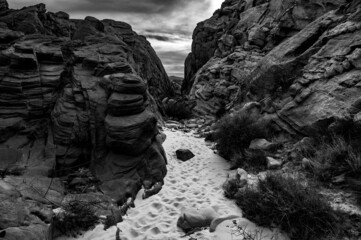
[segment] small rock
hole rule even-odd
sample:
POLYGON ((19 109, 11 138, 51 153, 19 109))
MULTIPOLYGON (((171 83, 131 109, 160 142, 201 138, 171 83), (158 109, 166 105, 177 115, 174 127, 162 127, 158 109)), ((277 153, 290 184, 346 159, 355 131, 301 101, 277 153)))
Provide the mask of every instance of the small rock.
POLYGON ((237 171, 238 176, 239 174, 239 178, 242 182, 243 180, 247 181, 248 177, 248 173, 243 169, 242 168, 238 168, 237 171))
POLYGON ((311 168, 313 166, 312 161, 306 158, 303 158, 302 161, 301 166, 302 164, 302 168, 307 169, 311 168))
POLYGON ((195 156, 190 150, 186 149, 179 149, 176 151, 176 155, 179 160, 186 161, 194 157, 195 156))
POLYGON ((176 129, 180 126, 178 124, 172 123, 167 123, 164 125, 168 128, 172 129, 176 129))
POLYGON ((267 157, 267 168, 270 170, 275 170, 281 168, 282 164, 282 161, 277 160, 271 157, 267 157))
POLYGON ((191 124, 186 124, 186 127, 191 128, 198 128, 198 125, 194 123, 189 123, 191 124))
POLYGON ((261 172, 260 171, 257 175, 258 180, 264 181, 267 177, 267 172, 265 171, 261 172))
POLYGON ((197 123, 197 119, 192 119, 188 120, 188 123, 190 124, 197 123))
POLYGON ((205 123, 205 120, 203 119, 199 119, 197 122, 198 125, 201 125, 205 123))
POLYGON ((167 136, 166 135, 164 132, 160 132, 156 137, 157 141, 161 143, 163 143, 166 139, 167 136))
POLYGON ((274 143, 270 142, 265 139, 255 139, 253 140, 252 140, 249 147, 250 149, 259 150, 269 150, 275 147, 277 145, 274 143))

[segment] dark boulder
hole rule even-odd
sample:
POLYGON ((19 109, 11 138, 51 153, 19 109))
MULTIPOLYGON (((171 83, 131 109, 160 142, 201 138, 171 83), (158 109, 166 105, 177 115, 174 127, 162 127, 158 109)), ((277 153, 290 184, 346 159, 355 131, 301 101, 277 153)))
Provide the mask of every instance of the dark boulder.
POLYGON ((190 150, 186 149, 179 149, 176 151, 176 155, 179 160, 186 161, 194 157, 195 156, 190 150))

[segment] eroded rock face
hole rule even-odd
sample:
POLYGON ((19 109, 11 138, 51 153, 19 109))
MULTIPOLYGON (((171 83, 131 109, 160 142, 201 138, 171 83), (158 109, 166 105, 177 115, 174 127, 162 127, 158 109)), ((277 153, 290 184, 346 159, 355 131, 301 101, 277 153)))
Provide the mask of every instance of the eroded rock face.
POLYGON ((279 127, 292 133, 301 134, 310 134, 319 128, 324 130, 336 119, 353 119, 358 122, 360 109, 359 91, 360 67, 360 6, 359 1, 301 1, 271 0, 269 1, 225 1, 220 10, 216 11, 212 18, 199 24, 195 31, 192 52, 193 60, 186 64, 186 72, 191 73, 183 84, 183 90, 189 90, 189 96, 197 101, 197 105, 194 109, 197 114, 216 114, 224 109, 230 110, 239 105, 240 107, 252 101, 260 104, 262 114, 273 120, 279 127), (216 31, 210 32, 204 26, 210 23, 214 26, 223 25, 216 31), (197 49, 208 48, 207 53, 214 52, 208 59, 197 49), (202 44, 200 39, 213 39, 212 47, 208 46, 208 42, 202 44))
MULTIPOLYGON (((274 118, 278 125, 290 132, 301 134, 311 134, 320 129, 326 129, 334 120, 355 118, 360 110, 359 106, 358 81, 360 74, 357 64, 358 60, 352 60, 358 58, 361 26, 360 22, 351 21, 341 13, 330 12, 307 26, 303 30, 274 49, 263 59, 258 63, 257 70, 245 79, 250 82, 247 91, 248 96, 241 96, 240 101, 246 101, 250 98, 260 100, 268 97, 267 104, 263 104, 263 109, 268 109, 268 112, 275 114, 274 118)), ((355 13, 358 8, 352 8, 347 10, 355 13)))
MULTIPOLYGON (((0 156, 0 173, 6 176, 0 184, 0 198, 5 198, 18 203, 5 219, 0 220, 0 229, 23 227, 7 231, 8 237, 20 236, 35 224, 41 224, 46 217, 41 217, 28 201, 33 201, 41 206, 48 205, 60 206, 64 199, 64 186, 58 177, 63 177, 80 167, 89 167, 100 182, 99 187, 113 203, 124 204, 129 197, 134 197, 144 184, 149 189, 156 183, 162 183, 166 173, 166 157, 159 136, 157 122, 160 115, 157 103, 161 103, 160 99, 172 96, 173 92, 171 85, 160 61, 145 38, 136 34, 127 23, 108 20, 100 21, 89 16, 82 20, 70 20, 68 14, 62 12, 54 13, 46 12, 45 5, 41 4, 19 10, 8 9, 7 1, 0 1, 0 156)), ((37 239, 47 239, 42 224, 39 228, 37 239)), ((5 211, 11 203, 7 201, 2 201, 0 212, 5 211)))
POLYGON ((328 11, 333 10, 347 2, 343 0, 329 1, 318 1, 314 0, 305 2, 301 0, 294 1, 288 0, 271 0, 267 1, 245 0, 227 0, 222 3, 221 8, 215 12, 213 16, 209 19, 199 23, 194 31, 193 36, 192 51, 188 56, 185 63, 185 82, 183 86, 183 91, 189 91, 192 86, 192 79, 198 70, 213 56, 224 57, 230 53, 235 46, 243 46, 247 48, 255 48, 269 50, 286 38, 293 35, 302 29, 311 22, 328 11))

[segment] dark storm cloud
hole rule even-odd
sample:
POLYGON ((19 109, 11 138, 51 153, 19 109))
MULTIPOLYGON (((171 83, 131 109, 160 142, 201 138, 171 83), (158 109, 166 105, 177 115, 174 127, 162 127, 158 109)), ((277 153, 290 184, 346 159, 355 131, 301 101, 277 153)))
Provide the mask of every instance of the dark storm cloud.
POLYGON ((164 42, 185 41, 189 40, 189 37, 186 35, 180 34, 177 32, 170 32, 172 31, 166 32, 167 31, 160 32, 160 31, 158 32, 155 28, 155 30, 140 32, 140 34, 144 36, 149 40, 149 39, 153 39, 164 42))
POLYGON ((168 41, 172 41, 172 39, 168 37, 160 35, 150 34, 143 34, 146 38, 151 39, 155 39, 161 41, 166 41, 164 42, 168 41))
POLYGON ((109 12, 130 13, 153 14, 161 14, 173 12, 175 10, 180 9, 186 6, 194 4, 205 3, 210 0, 76 0, 72 1, 66 0, 57 0, 59 1, 51 0, 13 0, 9 1, 11 8, 20 8, 26 5, 33 5, 41 2, 46 4, 48 8, 52 11, 52 9, 63 9, 72 12, 109 12))
POLYGON ((83 12, 92 11, 115 12, 138 13, 145 13, 143 14, 152 13, 168 13, 173 11, 176 9, 184 7, 186 5, 192 4, 195 2, 203 2, 207 0, 101 0, 103 1, 95 0, 85 0, 83 1, 76 1, 73 5, 73 11, 85 11, 83 12))
POLYGON ((165 68, 169 75, 183 76, 184 61, 191 48, 192 33, 198 22, 210 17, 215 9, 220 6, 223 0, 8 0, 10 8, 16 9, 41 3, 46 4, 47 10, 52 12, 63 11, 69 13, 71 18, 79 19, 83 19, 87 16, 93 16, 99 19, 112 19, 126 22, 130 24, 135 31, 147 37, 163 63, 165 68))

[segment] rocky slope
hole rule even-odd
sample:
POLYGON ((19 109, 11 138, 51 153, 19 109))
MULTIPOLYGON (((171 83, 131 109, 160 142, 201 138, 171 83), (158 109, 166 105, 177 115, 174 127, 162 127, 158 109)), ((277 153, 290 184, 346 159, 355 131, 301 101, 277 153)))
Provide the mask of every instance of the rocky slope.
MULTIPOLYGON (((106 198, 111 202, 123 205, 129 197, 134 198, 142 185, 148 190, 156 183, 162 183, 166 172, 166 158, 157 124, 159 117, 158 103, 165 97, 172 96, 173 90, 161 62, 145 38, 136 34, 127 23, 110 20, 100 21, 89 16, 82 20, 70 20, 68 14, 61 12, 55 13, 47 12, 44 3, 18 10, 9 9, 6 0, 0 0, 0 171, 2 179, 0 181, 0 234, 10 239, 24 239, 25 234, 32 232, 25 239, 45 239, 52 216, 52 208, 60 206, 73 197, 69 194, 65 197, 64 178, 79 168, 90 167, 93 174, 100 182, 95 187, 105 193, 105 197, 94 189, 89 192, 83 192, 88 196, 83 199, 106 198)), ((148 196, 160 190, 157 184, 157 188, 149 192, 148 196)))
POLYGON ((237 105, 241 107, 247 103, 254 102, 259 106, 264 115, 273 119, 279 127, 293 133, 308 134, 320 127, 324 129, 337 119, 350 119, 359 120, 360 104, 359 96, 360 66, 361 5, 359 1, 340 0, 336 1, 296 1, 284 0, 254 1, 226 0, 210 19, 198 24, 193 36, 192 51, 186 61, 185 79, 182 90, 198 101, 194 111, 199 114, 215 114, 225 108, 232 109, 237 105))

